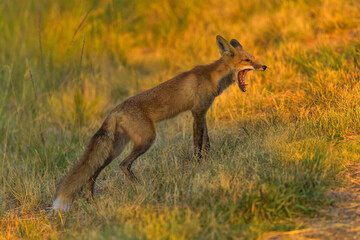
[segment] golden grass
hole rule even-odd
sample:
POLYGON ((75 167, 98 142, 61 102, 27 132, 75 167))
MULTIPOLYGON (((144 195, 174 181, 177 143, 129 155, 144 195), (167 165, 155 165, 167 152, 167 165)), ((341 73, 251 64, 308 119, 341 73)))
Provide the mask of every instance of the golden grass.
POLYGON ((93 1, 15 1, 0 1, 0 87, 3 91, 0 99, 0 238, 8 239, 71 238, 102 239, 114 238, 129 239, 189 239, 260 238, 263 232, 276 228, 278 221, 290 221, 296 216, 311 215, 325 203, 324 194, 329 186, 341 182, 337 175, 345 161, 358 161, 360 155, 358 140, 360 125, 360 53, 359 2, 327 0, 315 1, 300 0, 292 1, 172 1, 127 1, 108 0, 97 3, 93 1), (154 86, 196 65, 210 63, 220 58, 215 42, 217 33, 228 39, 237 38, 244 48, 269 67, 264 73, 251 72, 248 77, 249 88, 245 95, 234 85, 215 101, 208 115, 212 148, 209 161, 197 165, 191 153, 191 115, 185 114, 168 122, 159 124, 159 133, 154 147, 135 163, 135 170, 144 185, 133 185, 127 182, 115 163, 103 172, 97 185, 97 203, 85 203, 82 192, 74 204, 74 210, 68 215, 51 217, 44 214, 44 210, 51 205, 57 184, 78 158, 87 142, 111 109, 126 98, 154 86))

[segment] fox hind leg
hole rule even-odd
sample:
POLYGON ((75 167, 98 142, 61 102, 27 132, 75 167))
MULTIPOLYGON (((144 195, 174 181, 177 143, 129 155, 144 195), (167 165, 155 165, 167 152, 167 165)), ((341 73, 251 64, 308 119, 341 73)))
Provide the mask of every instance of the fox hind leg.
POLYGON ((92 177, 89 179, 86 191, 86 199, 88 202, 94 198, 94 190, 95 182, 97 178, 101 172, 107 165, 111 163, 113 159, 109 157, 101 167, 99 167, 92 177))
POLYGON ((139 182, 139 181, 135 175, 131 170, 131 167, 134 161, 140 156, 148 150, 151 146, 153 142, 153 141, 142 144, 134 146, 132 151, 129 156, 124 159, 123 162, 120 163, 120 167, 130 181, 135 182, 139 182))
MULTIPOLYGON (((129 180, 133 182, 139 182, 135 174, 131 171, 131 167, 133 163, 137 158, 143 154, 151 147, 155 140, 156 136, 155 126, 152 121, 148 120, 149 121, 133 122, 132 125, 131 131, 127 131, 131 140, 133 141, 133 147, 131 152, 120 164, 120 168, 124 173, 129 180)), ((123 126, 125 130, 127 129, 123 126)))

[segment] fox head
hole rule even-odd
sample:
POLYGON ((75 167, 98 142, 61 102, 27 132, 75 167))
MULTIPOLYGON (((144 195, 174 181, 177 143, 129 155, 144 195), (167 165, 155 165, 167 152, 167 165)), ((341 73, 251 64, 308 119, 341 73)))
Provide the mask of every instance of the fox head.
POLYGON ((245 51, 241 44, 236 40, 232 39, 229 44, 224 38, 219 35, 216 38, 217 45, 219 49, 221 55, 226 64, 228 65, 233 73, 237 83, 240 89, 245 93, 247 84, 245 82, 245 76, 248 71, 253 70, 258 70, 262 71, 266 70, 267 66, 260 63, 249 53, 245 51))

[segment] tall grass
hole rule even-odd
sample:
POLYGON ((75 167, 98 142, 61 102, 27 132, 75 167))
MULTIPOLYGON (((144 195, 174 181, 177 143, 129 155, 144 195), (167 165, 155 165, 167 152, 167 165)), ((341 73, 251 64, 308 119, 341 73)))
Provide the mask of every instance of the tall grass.
POLYGON ((342 181, 337 177, 348 161, 358 161, 360 154, 359 142, 360 122, 360 73, 359 2, 354 0, 346 1, 325 0, 319 1, 208 1, 122 1, 116 0, 98 1, 24 1, 0 1, 0 192, 0 216, 1 238, 18 238, 155 239, 195 239, 257 238, 270 229, 291 229, 299 227, 292 223, 293 217, 313 215, 329 201, 324 195, 329 187, 342 181), (191 115, 183 114, 175 119, 158 125, 158 135, 155 146, 135 163, 134 170, 141 180, 142 186, 129 183, 118 169, 119 159, 109 166, 99 178, 96 188, 96 203, 86 203, 82 192, 74 203, 73 211, 66 215, 46 216, 43 211, 51 205, 57 185, 81 154, 86 143, 112 108, 126 98, 156 85, 199 64, 207 64, 220 58, 215 42, 217 33, 229 39, 236 37, 246 49, 269 67, 265 73, 251 72, 248 77, 249 88, 245 95, 234 85, 215 101, 208 115, 212 148, 209 160, 198 164, 192 155, 191 144, 191 115))

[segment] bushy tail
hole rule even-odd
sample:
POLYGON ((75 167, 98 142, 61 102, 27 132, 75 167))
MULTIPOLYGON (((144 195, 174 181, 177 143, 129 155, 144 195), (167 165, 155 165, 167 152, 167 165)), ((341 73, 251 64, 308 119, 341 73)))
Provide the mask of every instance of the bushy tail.
POLYGON ((80 191, 81 187, 89 180, 99 167, 100 167, 104 164, 105 160, 109 157, 114 144, 115 121, 113 121, 113 124, 109 124, 109 119, 107 119, 102 126, 97 132, 91 139, 89 143, 85 152, 81 158, 63 180, 60 185, 58 189, 57 196, 53 204, 53 207, 56 212, 59 210, 62 211, 69 211, 73 200, 76 193, 80 191))

